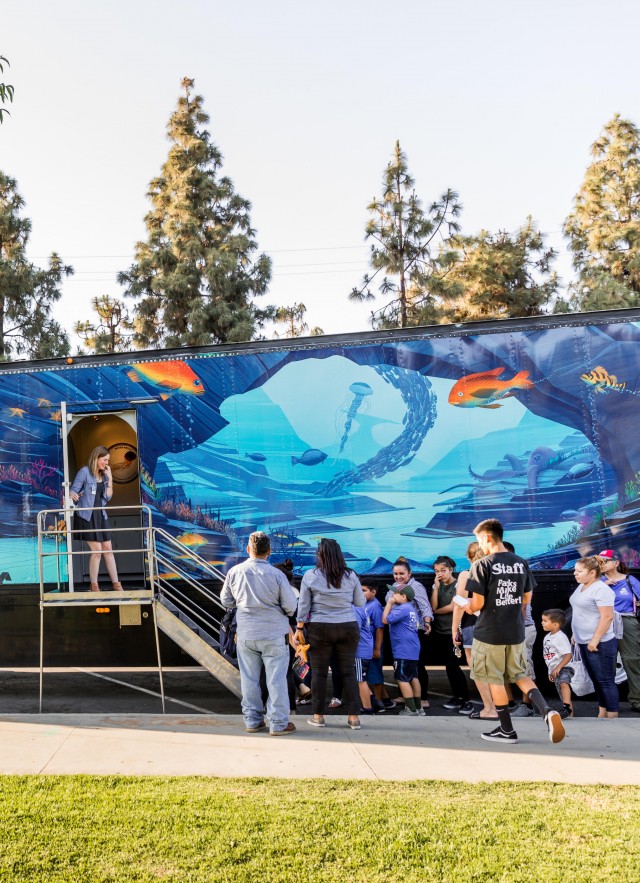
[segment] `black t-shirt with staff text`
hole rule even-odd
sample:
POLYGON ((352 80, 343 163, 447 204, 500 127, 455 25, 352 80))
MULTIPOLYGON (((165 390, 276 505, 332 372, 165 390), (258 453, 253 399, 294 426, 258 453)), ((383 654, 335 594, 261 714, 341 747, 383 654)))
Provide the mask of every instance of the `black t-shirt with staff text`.
POLYGON ((475 627, 474 638, 487 644, 519 644, 525 640, 525 631, 523 613, 523 595, 534 590, 536 584, 527 561, 512 553, 507 551, 494 553, 477 561, 472 565, 466 588, 469 595, 476 594, 483 596, 485 601, 475 627))

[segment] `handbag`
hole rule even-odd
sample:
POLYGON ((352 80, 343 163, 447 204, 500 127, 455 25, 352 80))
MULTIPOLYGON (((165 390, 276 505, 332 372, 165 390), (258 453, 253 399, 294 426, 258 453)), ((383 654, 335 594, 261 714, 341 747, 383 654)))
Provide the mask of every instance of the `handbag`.
POLYGON ((622 659, 620 653, 618 653, 616 663, 615 683, 620 684, 627 680, 627 674, 623 666, 622 659))
POLYGON ((618 640, 623 637, 623 621, 622 616, 619 612, 614 610, 613 626, 614 636, 618 640))
POLYGON ((572 689, 576 696, 584 696, 594 692, 594 688, 593 683, 587 671, 581 656, 580 649, 577 644, 573 644, 572 651, 572 658, 571 667, 575 670, 570 683, 572 689))

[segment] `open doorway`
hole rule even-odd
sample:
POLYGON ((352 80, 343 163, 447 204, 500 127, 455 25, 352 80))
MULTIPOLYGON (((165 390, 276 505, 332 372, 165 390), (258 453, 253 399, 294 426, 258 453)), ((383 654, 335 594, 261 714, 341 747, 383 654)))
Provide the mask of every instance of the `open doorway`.
MULTIPOLYGON (((141 528, 141 515, 122 508, 141 505, 137 425, 137 413, 133 410, 114 412, 98 412, 90 414, 68 414, 68 423, 66 475, 71 482, 80 468, 87 463, 92 449, 101 445, 109 449, 113 483, 113 496, 109 505, 110 522, 113 529, 112 542, 116 558, 119 575, 129 582, 143 579, 144 571, 143 553, 139 551, 142 547, 142 530, 120 532, 118 528, 141 528)), ((79 588, 89 583, 89 555, 73 555, 74 583, 79 588)), ((74 550, 88 551, 86 545, 78 541, 74 543, 74 550)), ((103 562, 99 574, 106 574, 103 562)))

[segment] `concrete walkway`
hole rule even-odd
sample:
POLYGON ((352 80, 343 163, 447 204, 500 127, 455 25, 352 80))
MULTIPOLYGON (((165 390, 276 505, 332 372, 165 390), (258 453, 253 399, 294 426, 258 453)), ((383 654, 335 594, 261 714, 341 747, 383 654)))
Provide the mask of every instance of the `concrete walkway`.
POLYGON ((567 739, 553 746, 540 719, 517 720, 519 743, 515 746, 497 746, 479 739, 488 724, 460 718, 376 718, 364 721, 361 731, 348 730, 345 717, 331 717, 325 729, 312 729, 303 716, 294 717, 299 732, 287 737, 274 738, 265 733, 246 735, 240 715, 133 715, 47 714, 0 716, 0 774, 81 774, 251 776, 287 778, 326 778, 398 780, 433 779, 459 781, 551 781, 562 783, 640 784, 640 718, 622 718, 614 722, 583 718, 567 721, 567 739))

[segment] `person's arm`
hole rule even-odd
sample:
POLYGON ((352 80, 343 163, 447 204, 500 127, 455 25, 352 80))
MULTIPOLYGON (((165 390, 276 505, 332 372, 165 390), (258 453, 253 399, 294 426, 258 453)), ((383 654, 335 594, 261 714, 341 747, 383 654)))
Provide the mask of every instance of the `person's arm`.
POLYGON ((471 596, 468 607, 466 608, 467 612, 472 613, 478 612, 482 610, 485 604, 485 599, 483 595, 479 595, 475 593, 471 596))
POLYGON ((77 502, 80 496, 80 493, 86 482, 86 475, 88 471, 86 467, 82 467, 77 474, 70 488, 70 496, 73 501, 77 502))
POLYGON ((105 483, 105 494, 108 502, 113 496, 113 481, 111 469, 109 465, 107 465, 103 473, 103 479, 105 483))
POLYGON ((453 613, 454 609, 454 604, 452 602, 441 607, 439 605, 439 585, 434 584, 434 585, 431 597, 431 605, 434 615, 453 613))
POLYGON ((220 595, 220 602, 226 608, 236 607, 235 599, 232 593, 230 575, 227 573, 220 595))
POLYGON ((572 653, 568 653, 563 656, 561 660, 558 664, 549 674, 549 680, 554 681, 563 668, 571 661, 572 657, 572 653))
POLYGON ((382 615, 382 620, 384 624, 388 624, 389 620, 388 621, 388 616, 391 612, 392 609, 396 602, 392 594, 392 596, 387 602, 382 615))
POLYGON ((601 639, 608 630, 613 620, 613 616, 614 606, 599 606, 600 618, 598 625, 591 639, 587 645, 587 649, 591 652, 596 652, 601 639))
POLYGON ((413 585, 415 596, 415 603, 418 609, 418 612, 421 619, 425 624, 425 628, 428 627, 430 628, 430 624, 433 619, 433 611, 427 595, 426 590, 422 584, 414 580, 413 585))
POLYGON ((380 627, 375 629, 375 643, 373 653, 373 658, 377 659, 381 658, 383 642, 384 634, 384 628, 380 627))
POLYGON ((289 617, 293 616, 296 612, 298 604, 298 599, 285 576, 281 573, 282 579, 279 583, 280 601, 280 605, 285 614, 289 617))
POLYGON ((526 620, 527 606, 531 603, 532 593, 530 590, 529 592, 525 592, 523 596, 522 605, 522 614, 523 620, 526 620))
POLYGON ((353 591, 352 602, 355 607, 364 607, 366 603, 366 599, 362 590, 362 586, 356 574, 352 572, 351 576, 353 584, 353 591))
POLYGON ((296 625, 295 640, 300 643, 304 643, 304 636, 303 629, 310 613, 311 601, 311 596, 309 587, 305 578, 306 573, 302 580, 300 588, 300 593, 297 606, 297 618, 296 625))
MULTIPOLYGON (((465 610, 460 604, 452 602, 453 615, 452 622, 452 637, 455 643, 458 633, 465 610)), ((466 589, 467 580, 469 575, 468 571, 462 571, 458 577, 456 592, 456 596, 463 598, 468 600, 468 593, 466 589)))

